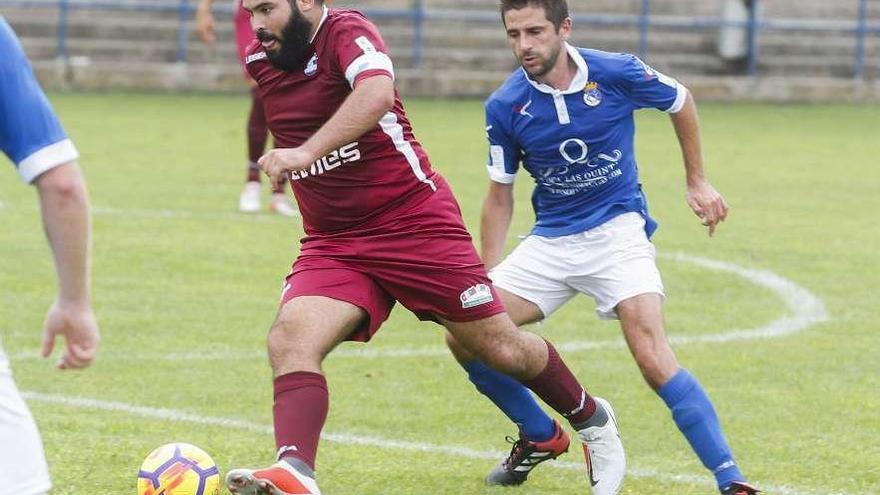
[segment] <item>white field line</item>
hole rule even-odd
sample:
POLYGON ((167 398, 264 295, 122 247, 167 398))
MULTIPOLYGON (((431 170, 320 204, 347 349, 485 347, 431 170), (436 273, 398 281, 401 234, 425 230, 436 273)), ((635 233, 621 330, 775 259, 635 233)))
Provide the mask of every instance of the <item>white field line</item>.
MULTIPOLYGON (((786 311, 781 317, 767 324, 749 329, 735 329, 709 334, 676 335, 673 330, 668 338, 675 347, 699 343, 723 343, 737 341, 779 338, 798 333, 814 325, 829 320, 829 315, 822 300, 805 288, 770 271, 753 269, 734 264, 681 253, 676 253, 665 258, 702 267, 714 271, 723 272, 738 276, 758 286, 768 289, 782 301, 786 311)), ((450 352, 444 347, 410 347, 390 348, 357 346, 357 348, 343 348, 335 351, 330 355, 337 358, 364 358, 369 359, 392 358, 445 357, 450 352)), ((135 356, 121 355, 117 359, 158 361, 167 360, 207 361, 216 360, 244 360, 265 359, 266 350, 252 350, 220 349, 222 350, 139 355, 135 356)), ((557 348, 568 353, 599 349, 624 348, 626 343, 619 337, 613 340, 599 341, 587 340, 555 343, 557 348)), ((37 354, 30 352, 10 356, 13 360, 34 359, 37 354)), ((111 353, 100 359, 115 359, 111 353)))
MULTIPOLYGON (((234 429, 271 436, 274 430, 271 426, 238 419, 207 416, 164 408, 156 408, 102 400, 29 391, 25 391, 21 393, 28 401, 63 405, 71 407, 116 412, 147 419, 163 420, 175 422, 234 429)), ((323 432, 322 440, 349 445, 357 445, 382 449, 445 455, 473 459, 500 460, 507 452, 495 451, 481 451, 463 447, 448 445, 439 445, 378 437, 339 433, 323 432)), ((702 476, 689 474, 680 475, 663 472, 659 469, 649 469, 628 467, 627 476, 635 478, 647 478, 669 483, 680 483, 710 487, 714 486, 708 473, 702 476)), ((867 494, 828 490, 810 490, 788 485, 775 486, 758 482, 760 487, 770 493, 781 495, 869 495, 867 494)), ((546 465, 557 469, 582 470, 584 464, 572 462, 551 462, 546 465)))
MULTIPOLYGON (((91 209, 93 215, 101 217, 116 217, 150 219, 193 219, 215 221, 231 221, 269 223, 284 223, 292 218, 273 214, 267 210, 256 213, 243 213, 232 210, 211 210, 201 211, 178 209, 119 208, 93 205, 91 209)), ((24 211, 38 213, 39 209, 32 206, 13 207, 11 204, 9 210, 24 211)), ((0 209, 5 208, 4 204, 0 201, 0 209)))
POLYGON ((121 209, 97 206, 92 208, 93 215, 101 216, 155 219, 188 219, 211 220, 271 223, 281 223, 285 220, 290 220, 290 218, 272 214, 267 211, 259 213, 243 213, 235 211, 209 211, 201 212, 189 210, 157 209, 121 209))

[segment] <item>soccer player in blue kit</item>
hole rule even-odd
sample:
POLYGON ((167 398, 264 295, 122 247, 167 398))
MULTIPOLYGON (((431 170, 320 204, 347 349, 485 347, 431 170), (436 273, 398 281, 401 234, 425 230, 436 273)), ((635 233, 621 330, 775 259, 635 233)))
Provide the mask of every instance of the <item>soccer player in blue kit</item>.
MULTIPOLYGON (((10 158, 24 182, 35 185, 39 196, 43 223, 54 258, 58 280, 58 294, 45 319, 42 355, 47 358, 52 352, 56 336, 65 336, 66 348, 56 366, 62 370, 88 367, 95 357, 100 337, 90 298, 89 265, 90 220, 87 194, 84 181, 77 164, 78 152, 65 133, 35 78, 30 65, 12 29, 0 14, 0 150, 10 158)), ((0 495, 34 495, 48 493, 51 484, 37 427, 13 380, 7 358, 0 347, 0 495)))
MULTIPOLYGON (((519 325, 542 320, 579 292, 594 298, 600 319, 619 319, 626 342, 645 379, 670 409, 674 420, 706 468, 713 472, 722 495, 749 495, 759 492, 746 481, 734 460, 711 402, 696 378, 680 366, 666 338, 662 316, 663 286, 655 261, 655 249, 649 240, 658 225, 650 218, 634 155, 634 110, 651 107, 669 113, 682 150, 687 182, 687 203, 711 233, 728 214, 728 205, 705 178, 695 102, 683 84, 652 69, 635 56, 572 47, 567 41, 573 29, 565 0, 501 0, 501 12, 508 40, 521 66, 490 96, 485 106, 489 146, 489 189, 484 202, 481 225, 481 255, 513 321, 519 325), (537 218, 531 233, 506 259, 501 260, 513 209, 513 182, 521 164, 536 182, 531 201, 537 218)), ((533 466, 560 454, 547 446, 555 425, 520 384, 474 360, 450 335, 447 342, 479 391, 490 398, 521 430, 509 456, 486 477, 490 485, 515 485, 524 482, 533 466)), ((596 489, 593 463, 586 471, 596 494, 615 494, 620 488, 596 489)))

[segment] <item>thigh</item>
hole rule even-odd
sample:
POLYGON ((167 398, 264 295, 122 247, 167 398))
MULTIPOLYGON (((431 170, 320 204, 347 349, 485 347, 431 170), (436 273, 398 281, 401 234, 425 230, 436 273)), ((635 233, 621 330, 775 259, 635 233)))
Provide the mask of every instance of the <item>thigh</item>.
POLYGON ((530 235, 518 245, 511 254, 489 273, 495 287, 513 296, 509 298, 503 297, 506 305, 509 299, 511 304, 508 309, 514 322, 520 325, 545 318, 574 296, 577 292, 565 283, 565 276, 571 272, 571 268, 565 261, 564 247, 559 240, 530 235))
POLYGON ((593 297, 596 302, 596 312, 601 319, 618 319, 616 308, 621 301, 643 294, 658 294, 661 300, 664 296, 664 289, 659 271, 656 265, 656 251, 654 245, 647 238, 644 219, 637 213, 629 213, 617 217, 596 229, 580 234, 578 249, 572 249, 573 263, 580 270, 567 278, 567 283, 575 289, 593 297))
POLYGON ((624 335, 629 348, 640 369, 648 382, 654 389, 658 389, 670 379, 679 370, 679 364, 665 334, 662 313, 662 298, 659 294, 645 293, 621 301, 616 308, 624 335))
POLYGON ((48 492, 51 484, 41 442, 37 428, 28 408, 19 393, 9 370, 0 370, 0 488, 3 493, 25 494, 29 495, 48 492))
POLYGON ((540 321, 545 317, 540 307, 536 304, 526 299, 504 289, 496 285, 496 290, 500 297, 508 314, 515 325, 520 326, 540 321))
POLYGON ((430 229, 384 236, 365 240, 360 244, 364 249, 364 267, 383 289, 422 320, 436 321, 442 319, 459 322, 474 321, 504 312, 501 300, 493 286, 466 230, 462 225, 458 227, 448 226, 443 236, 430 229))
POLYGON ((467 353, 478 358, 493 368, 518 379, 533 379, 545 367, 547 360, 547 347, 542 339, 536 335, 518 329, 506 314, 502 313, 474 321, 458 322, 441 319, 442 324, 467 353))
POLYGON ((348 338, 354 330, 363 324, 368 314, 361 308, 345 301, 322 296, 298 296, 290 299, 281 307, 271 330, 269 340, 270 359, 277 376, 294 371, 320 371, 320 364, 329 352, 340 343, 348 338))
MULTIPOLYGON (((543 316, 539 307, 531 302, 496 286, 496 291, 501 299, 509 317, 515 326, 519 326, 534 322, 541 320, 543 316)), ((461 343, 454 337, 453 332, 447 332, 446 338, 448 347, 459 362, 465 363, 477 359, 474 355, 465 345, 461 343)), ((456 322, 443 322, 445 326, 456 325, 456 322)))
POLYGON ((621 301, 617 306, 617 311, 624 334, 631 348, 640 348, 652 346, 654 342, 666 341, 662 312, 662 298, 657 294, 642 294, 621 301))
MULTIPOLYGON (((299 303, 285 311, 289 302, 299 298, 323 298, 347 304, 362 311, 362 316, 343 339, 364 342, 369 341, 389 315, 395 300, 378 284, 369 276, 346 263, 316 256, 297 259, 290 275, 286 279, 281 298, 282 309, 279 313, 279 317, 288 313, 295 317, 300 313, 293 312, 293 307, 303 310, 303 316, 313 316, 309 305, 299 303)), ((314 303, 315 307, 323 308, 324 304, 314 303)), ((313 315, 320 319, 322 315, 313 315)), ((320 320, 314 324, 322 324, 320 320)), ((335 308, 330 308, 331 313, 335 308)))

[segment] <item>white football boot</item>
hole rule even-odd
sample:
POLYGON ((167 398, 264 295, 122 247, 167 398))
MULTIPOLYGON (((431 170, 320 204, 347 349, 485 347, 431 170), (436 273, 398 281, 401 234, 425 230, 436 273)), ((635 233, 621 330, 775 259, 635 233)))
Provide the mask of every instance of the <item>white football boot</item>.
POLYGON ((624 450, 619 434, 615 416, 610 404, 602 398, 594 397, 597 407, 603 408, 609 418, 605 425, 588 427, 578 431, 577 434, 583 445, 586 464, 586 474, 594 495, 614 495, 618 494, 623 482, 626 469, 626 462, 624 450))
POLYGON ((257 181, 247 181, 241 193, 239 200, 239 211, 247 213, 254 213, 260 211, 261 184, 257 181))
POLYGON ((286 194, 282 193, 273 193, 269 205, 270 210, 280 215, 290 217, 299 217, 299 212, 296 207, 292 206, 286 194))

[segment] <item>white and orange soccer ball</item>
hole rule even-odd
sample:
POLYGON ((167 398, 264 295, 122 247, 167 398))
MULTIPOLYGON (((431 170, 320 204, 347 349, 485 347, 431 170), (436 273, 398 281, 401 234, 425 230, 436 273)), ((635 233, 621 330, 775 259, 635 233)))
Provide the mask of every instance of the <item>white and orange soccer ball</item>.
POLYGON ((161 446, 152 451, 144 461, 138 473, 137 488, 137 495, 220 495, 220 475, 218 466, 208 454, 198 447, 184 443, 169 443, 161 446))

